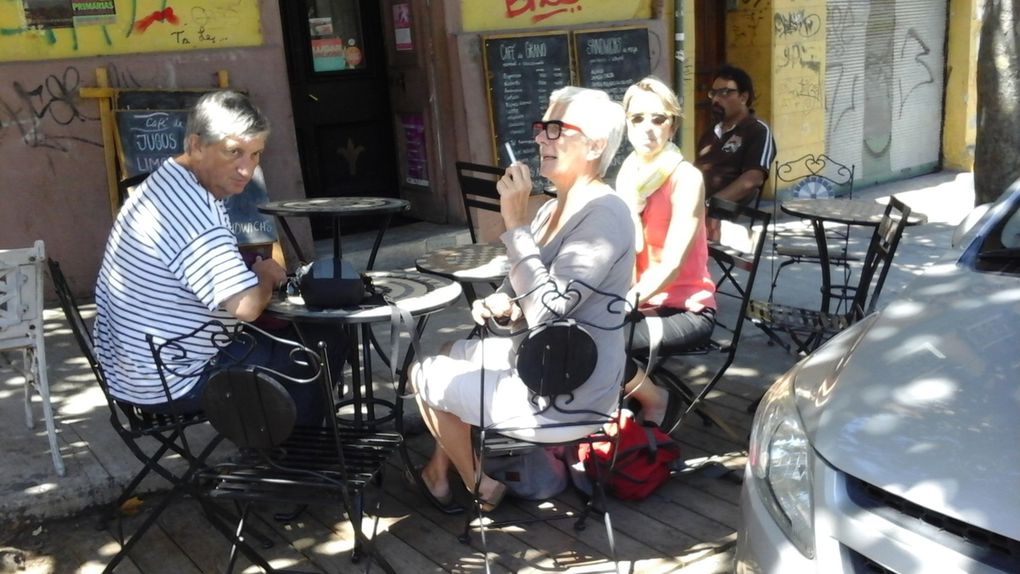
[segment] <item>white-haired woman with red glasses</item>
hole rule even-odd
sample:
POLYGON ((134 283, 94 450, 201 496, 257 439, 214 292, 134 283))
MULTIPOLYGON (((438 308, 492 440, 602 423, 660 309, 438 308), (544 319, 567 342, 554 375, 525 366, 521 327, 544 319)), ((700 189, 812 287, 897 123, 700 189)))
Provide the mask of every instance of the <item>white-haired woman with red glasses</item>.
MULTIPOLYGON (((601 91, 567 86, 553 93, 546 114, 532 125, 539 151, 540 173, 556 187, 557 197, 544 204, 533 219, 528 217, 533 178, 527 165, 518 162, 508 167, 497 185, 506 232, 501 235, 511 264, 508 278, 494 294, 475 301, 471 313, 476 323, 492 319, 524 320, 531 326, 565 315, 602 326, 620 322, 619 314, 610 318, 610 299, 627 295, 634 266, 634 229, 628 206, 602 179, 624 134, 624 109, 601 91), (574 297, 549 296, 563 293, 570 282, 579 290, 574 297)), ((453 466, 470 491, 476 475, 469 427, 480 423, 480 370, 485 366, 485 424, 512 421, 515 426, 568 422, 571 415, 550 409, 546 412, 533 402, 514 365, 513 340, 495 337, 484 340, 484 358, 478 340, 453 341, 440 356, 428 357, 411 371, 423 417, 438 442, 433 456, 421 470, 421 477, 435 503, 449 506, 453 496, 448 471, 453 466)), ((616 408, 625 365, 624 329, 592 331, 597 349, 597 363, 591 377, 576 390, 571 409, 611 412, 616 408)), ((595 430, 576 426, 521 433, 521 438, 542 442, 572 440, 595 430)), ((502 499, 506 486, 484 474, 479 489, 480 498, 491 508, 502 499)))

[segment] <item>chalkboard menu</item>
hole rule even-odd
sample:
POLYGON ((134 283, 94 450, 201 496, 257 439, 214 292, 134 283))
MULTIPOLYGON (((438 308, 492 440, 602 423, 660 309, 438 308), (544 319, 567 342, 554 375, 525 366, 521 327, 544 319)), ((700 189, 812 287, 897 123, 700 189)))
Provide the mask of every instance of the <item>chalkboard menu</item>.
POLYGON ((541 119, 548 106, 550 94, 555 90, 571 84, 571 60, 569 36, 566 32, 518 36, 496 36, 483 38, 484 62, 497 165, 505 166, 511 163, 504 145, 509 143, 517 159, 528 163, 534 175, 538 172, 538 151, 531 128, 532 121, 541 119))
MULTIPOLYGON (((643 28, 617 28, 575 32, 573 36, 580 86, 604 90, 616 101, 621 101, 628 87, 650 74, 650 63, 648 29, 643 28)), ((620 165, 632 149, 625 136, 607 174, 607 181, 613 181, 620 165)))
MULTIPOLYGON (((152 172, 166 159, 183 153, 188 111, 205 91, 174 91, 140 90, 119 92, 117 99, 118 109, 114 110, 116 121, 119 159, 124 178, 152 172)), ((256 206, 269 200, 261 169, 257 168, 252 179, 241 194, 229 198, 224 202, 239 244, 271 243, 278 239, 272 218, 258 212, 256 206)))
POLYGON ((115 110, 115 114, 120 142, 120 149, 121 164, 127 177, 154 171, 166 158, 182 153, 184 148, 184 137, 188 112, 178 110, 164 111, 142 110, 115 110))

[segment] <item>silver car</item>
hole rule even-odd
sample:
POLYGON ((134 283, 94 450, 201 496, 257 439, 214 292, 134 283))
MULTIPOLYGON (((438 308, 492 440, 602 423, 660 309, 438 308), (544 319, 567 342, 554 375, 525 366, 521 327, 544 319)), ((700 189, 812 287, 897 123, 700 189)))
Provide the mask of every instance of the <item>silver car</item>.
POLYGON ((796 365, 770 388, 755 417, 742 494, 743 524, 739 533, 736 566, 737 573, 883 573, 1020 572, 1020 210, 1020 179, 983 216, 947 260, 932 267, 896 301, 848 329, 796 365))

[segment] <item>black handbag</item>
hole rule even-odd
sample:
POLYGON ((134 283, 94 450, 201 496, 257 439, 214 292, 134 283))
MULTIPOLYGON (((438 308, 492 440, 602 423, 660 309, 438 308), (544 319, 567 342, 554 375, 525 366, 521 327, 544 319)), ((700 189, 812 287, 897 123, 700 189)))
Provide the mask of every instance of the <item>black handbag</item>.
POLYGON ((346 261, 331 257, 317 260, 298 269, 296 273, 296 278, 300 293, 306 305, 323 308, 335 308, 356 306, 375 293, 370 277, 358 272, 346 261))

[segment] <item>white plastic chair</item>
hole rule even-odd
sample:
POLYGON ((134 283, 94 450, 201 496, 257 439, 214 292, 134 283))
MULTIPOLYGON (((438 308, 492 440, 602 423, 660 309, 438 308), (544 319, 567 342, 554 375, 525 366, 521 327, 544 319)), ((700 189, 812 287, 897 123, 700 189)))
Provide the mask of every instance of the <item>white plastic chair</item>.
POLYGON ((33 385, 42 399, 43 409, 54 467, 60 477, 66 473, 58 445, 48 383, 43 328, 43 267, 45 263, 45 249, 43 241, 37 240, 32 248, 0 250, 0 360, 22 375, 25 380, 25 408, 26 424, 29 429, 34 428, 35 423, 31 401, 31 392, 33 385), (12 360, 10 351, 21 351, 21 361, 12 360))

